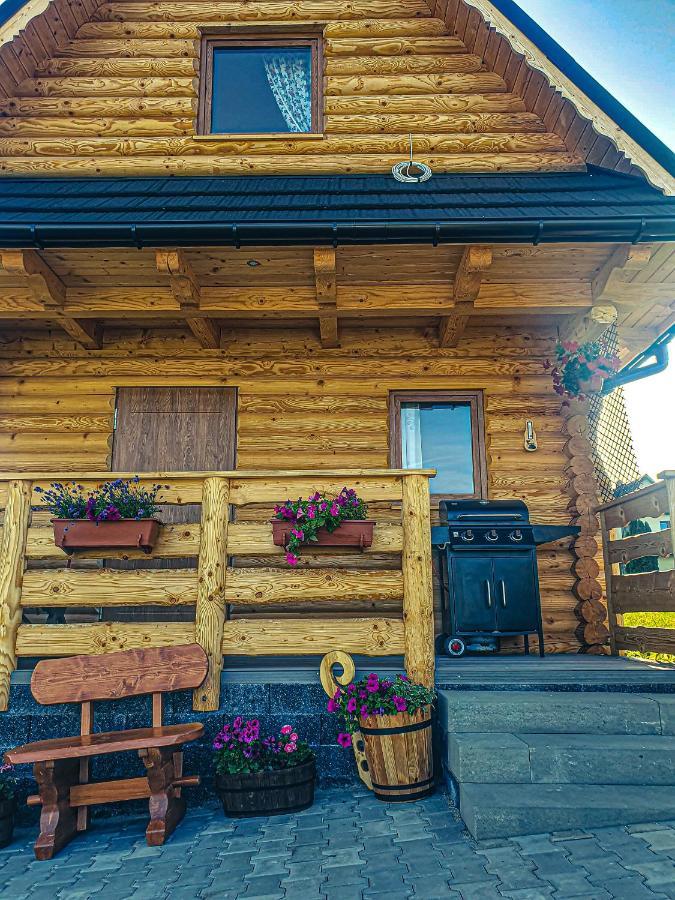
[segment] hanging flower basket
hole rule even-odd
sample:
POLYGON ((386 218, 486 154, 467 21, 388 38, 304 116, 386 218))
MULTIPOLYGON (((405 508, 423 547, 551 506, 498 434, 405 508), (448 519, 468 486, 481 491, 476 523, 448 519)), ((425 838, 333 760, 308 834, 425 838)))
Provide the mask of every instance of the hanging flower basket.
POLYGON ((87 520, 51 519, 53 525, 55 544, 69 554, 78 551, 94 549, 124 550, 139 549, 146 553, 151 553, 157 540, 162 524, 160 520, 153 518, 147 519, 122 519, 96 522, 87 520))
POLYGON ((139 484, 139 475, 130 480, 116 479, 98 486, 94 491, 86 493, 84 487, 75 482, 65 483, 53 482, 47 491, 36 486, 35 491, 41 495, 42 505, 55 515, 52 519, 55 544, 67 553, 88 549, 141 550, 149 554, 156 543, 162 523, 155 515, 159 510, 158 494, 162 485, 146 488, 139 484))
POLYGON ((544 367, 550 371, 555 392, 561 396, 573 399, 585 399, 590 396, 601 393, 604 381, 615 373, 619 367, 620 363, 617 357, 605 353, 599 342, 582 343, 557 341, 554 362, 546 361, 544 367))
POLYGON ((321 546, 368 548, 372 545, 375 522, 367 518, 367 506, 358 496, 355 490, 344 487, 337 496, 331 497, 317 491, 307 499, 289 500, 275 507, 276 518, 272 520, 274 545, 286 548, 286 560, 290 566, 298 565, 301 547, 315 544, 321 546))

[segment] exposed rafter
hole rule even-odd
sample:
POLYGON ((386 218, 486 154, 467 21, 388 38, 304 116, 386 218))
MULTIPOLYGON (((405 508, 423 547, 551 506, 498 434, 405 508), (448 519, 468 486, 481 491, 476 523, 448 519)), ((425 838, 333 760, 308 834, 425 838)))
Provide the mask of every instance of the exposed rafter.
POLYGON ((336 258, 336 251, 332 248, 315 248, 313 255, 316 290, 316 298, 320 308, 320 315, 319 319, 321 343, 323 347, 334 348, 339 346, 338 322, 337 313, 336 258))
POLYGON ((452 347, 456 346, 467 325, 473 309, 474 302, 479 293, 483 273, 488 269, 492 262, 492 249, 484 246, 466 246, 456 273, 453 290, 454 307, 448 315, 442 317, 439 327, 439 343, 441 347, 452 347))
POLYGON ((199 283, 195 274, 183 251, 176 249, 172 250, 156 250, 156 262, 158 271, 169 276, 170 286, 175 298, 179 304, 188 326, 203 348, 217 349, 220 344, 220 330, 215 323, 203 315, 199 315, 201 300, 201 291, 199 283))
POLYGON ((626 285, 626 276, 642 269, 649 263, 653 249, 647 245, 620 245, 611 254, 592 280, 591 289, 593 304, 590 310, 574 318, 565 329, 563 336, 566 340, 584 342, 597 340, 604 331, 617 321, 619 314, 615 302, 621 303, 621 286, 626 285))
POLYGON ((66 298, 66 286, 58 276, 42 258, 36 250, 0 250, 0 261, 4 270, 25 280, 34 298, 65 331, 77 342, 87 349, 100 349, 102 342, 102 324, 94 320, 75 319, 65 314, 64 309, 66 298))

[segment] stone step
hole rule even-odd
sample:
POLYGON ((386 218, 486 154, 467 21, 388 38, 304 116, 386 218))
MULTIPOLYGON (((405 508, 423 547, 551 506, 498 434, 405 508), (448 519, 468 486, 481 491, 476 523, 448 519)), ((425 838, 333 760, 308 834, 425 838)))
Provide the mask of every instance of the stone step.
POLYGON ((470 783, 499 784, 506 782, 517 783, 648 785, 675 785, 675 737, 656 735, 527 734, 483 733, 451 733, 447 735, 446 765, 459 784, 470 783))
POLYGON ((596 828, 608 826, 638 824, 672 819, 675 806, 675 787, 653 786, 639 786, 547 784, 464 784, 459 787, 460 812, 469 831, 477 841, 578 828, 596 828))
POLYGON ((447 732, 503 733, 645 734, 664 734, 675 735, 675 697, 671 695, 650 695, 606 692, 486 691, 450 691, 440 690, 438 703, 440 727, 447 732))

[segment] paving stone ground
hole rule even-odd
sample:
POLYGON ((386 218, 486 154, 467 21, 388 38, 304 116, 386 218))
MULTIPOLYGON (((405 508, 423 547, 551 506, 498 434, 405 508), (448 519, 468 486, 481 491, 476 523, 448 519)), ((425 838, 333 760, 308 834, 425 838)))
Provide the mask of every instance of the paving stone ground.
POLYGON ((78 837, 51 862, 36 862, 32 852, 33 830, 21 829, 12 845, 0 852, 0 897, 9 900, 165 900, 381 900, 453 898, 460 900, 568 900, 654 900, 675 897, 675 822, 535 835, 507 840, 474 842, 443 793, 414 804, 383 804, 361 787, 319 791, 312 809, 281 817, 229 820, 215 807, 192 808, 165 847, 149 848, 144 843, 144 818, 95 819, 89 832, 78 837))

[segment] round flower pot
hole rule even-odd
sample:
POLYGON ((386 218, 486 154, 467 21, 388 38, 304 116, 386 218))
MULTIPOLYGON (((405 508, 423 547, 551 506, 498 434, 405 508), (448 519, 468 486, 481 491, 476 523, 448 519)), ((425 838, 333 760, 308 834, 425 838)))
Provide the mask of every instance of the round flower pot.
MULTIPOLYGON (((340 524, 336 530, 330 533, 326 528, 320 528, 317 533, 317 541, 307 542, 306 546, 356 547, 363 550, 372 546, 375 520, 349 520, 340 524)), ((273 532, 273 541, 276 546, 286 547, 291 536, 291 530, 297 526, 284 520, 275 519, 271 521, 273 532)))
POLYGON ((7 846, 11 842, 14 826, 16 803, 16 799, 13 797, 9 799, 0 799, 0 848, 7 846))
POLYGON ((156 518, 136 519, 122 519, 110 521, 71 520, 52 518, 55 544, 67 553, 83 550, 100 549, 139 549, 146 553, 151 552, 157 540, 162 523, 156 518))
POLYGON ((315 760, 282 770, 246 774, 232 775, 221 773, 215 774, 215 787, 223 805, 224 813, 230 817, 265 816, 288 813, 305 809, 313 805, 316 773, 315 760))
POLYGON ((596 375, 589 379, 579 380, 579 390, 584 395, 598 394, 602 391, 604 383, 603 377, 596 375))
POLYGON ((360 719, 360 726, 374 794, 380 800, 390 802, 406 802, 418 800, 430 795, 434 792, 431 708, 427 707, 411 715, 407 713, 380 716, 374 715, 360 719))

